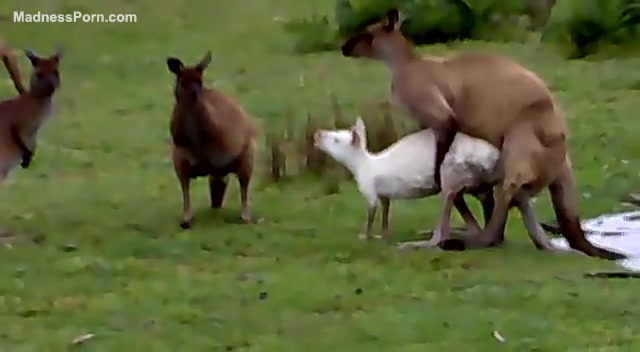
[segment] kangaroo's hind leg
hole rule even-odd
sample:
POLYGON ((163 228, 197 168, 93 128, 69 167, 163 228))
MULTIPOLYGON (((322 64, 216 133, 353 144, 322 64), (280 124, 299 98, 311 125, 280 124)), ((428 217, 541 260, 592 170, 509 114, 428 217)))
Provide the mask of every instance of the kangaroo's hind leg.
POLYGON ((537 249, 551 251, 561 251, 553 245, 551 240, 545 233, 538 221, 533 208, 531 204, 531 200, 529 196, 523 192, 519 192, 516 196, 517 207, 521 213, 522 219, 529 237, 537 249))
POLYGON ((216 209, 221 208, 224 200, 227 188, 228 182, 228 177, 224 177, 220 178, 219 177, 209 176, 209 185, 210 207, 216 209))
POLYGON ((437 247, 441 241, 448 239, 450 236, 450 219, 452 210, 454 205, 454 201, 459 192, 447 191, 443 192, 442 201, 443 204, 442 208, 442 212, 432 236, 430 240, 402 242, 398 245, 398 249, 402 250, 413 249, 424 249, 437 247))

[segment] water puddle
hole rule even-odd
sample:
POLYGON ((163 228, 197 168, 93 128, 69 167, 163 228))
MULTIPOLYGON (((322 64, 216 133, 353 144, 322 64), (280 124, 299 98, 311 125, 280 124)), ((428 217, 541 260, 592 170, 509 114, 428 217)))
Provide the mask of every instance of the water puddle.
MULTIPOLYGON (((586 237, 595 244, 602 247, 620 252, 629 256, 626 260, 617 261, 619 265, 628 270, 636 272, 640 272, 640 211, 633 211, 624 213, 610 214, 606 214, 593 219, 586 220, 582 222, 582 228, 587 233, 586 237)), ((558 248, 565 249, 569 248, 565 238, 552 238, 553 244, 558 248)))

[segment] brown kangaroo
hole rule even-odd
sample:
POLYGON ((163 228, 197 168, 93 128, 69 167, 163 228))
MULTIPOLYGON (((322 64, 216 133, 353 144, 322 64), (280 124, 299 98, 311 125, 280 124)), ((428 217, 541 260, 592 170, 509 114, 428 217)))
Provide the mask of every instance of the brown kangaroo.
POLYGON ((52 109, 52 99, 60 84, 59 64, 62 57, 62 48, 58 47, 54 55, 47 58, 40 57, 30 50, 24 50, 33 68, 29 88, 22 95, 9 99, 0 102, 0 182, 6 179, 12 169, 19 164, 24 168, 29 168, 35 152, 37 133, 45 121, 50 117, 52 109))
POLYGON ((446 58, 429 59, 421 58, 400 31, 401 19, 397 9, 391 9, 383 18, 347 40, 341 47, 344 56, 383 60, 392 72, 391 100, 402 108, 424 128, 433 128, 436 132, 435 180, 440 185, 440 167, 457 131, 488 141, 502 151, 498 164, 498 180, 495 195, 495 206, 489 223, 481 233, 461 240, 443 239, 441 248, 485 248, 502 244, 504 240, 504 229, 511 201, 522 191, 531 198, 545 188, 549 189, 554 210, 563 235, 571 247, 588 255, 611 260, 623 259, 624 255, 597 247, 587 240, 580 226, 571 165, 567 149, 567 125, 564 114, 544 81, 535 74, 511 59, 499 55, 480 53, 462 53, 446 58))
POLYGON ((17 65, 15 56, 4 40, 0 36, 0 56, 13 82, 15 88, 19 94, 25 94, 26 90, 22 82, 21 75, 19 69, 17 65))
POLYGON ((185 67, 180 59, 173 57, 167 59, 168 70, 176 76, 174 91, 175 101, 170 123, 170 131, 172 138, 172 154, 174 169, 182 190, 183 209, 180 227, 186 230, 192 226, 193 217, 190 198, 190 181, 198 177, 208 176, 209 182, 210 204, 212 208, 221 208, 227 187, 229 173, 235 173, 239 182, 241 202, 241 218, 245 223, 252 221, 248 198, 249 186, 253 170, 256 148, 257 128, 254 122, 237 102, 217 90, 203 86, 203 73, 211 61, 211 53, 207 52, 201 61, 195 66, 185 67))

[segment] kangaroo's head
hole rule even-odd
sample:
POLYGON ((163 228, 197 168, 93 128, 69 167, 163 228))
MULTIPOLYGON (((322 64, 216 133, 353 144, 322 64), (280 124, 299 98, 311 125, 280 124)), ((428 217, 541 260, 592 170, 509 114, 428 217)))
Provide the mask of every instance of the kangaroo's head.
POLYGON ((201 97, 203 90, 203 73, 210 63, 212 58, 210 50, 206 52, 206 53, 199 63, 193 66, 186 67, 179 58, 173 57, 169 57, 166 62, 168 68, 176 77, 174 89, 174 93, 177 101, 192 102, 197 102, 201 97))
POLYGON ((63 53, 63 48, 59 45, 58 45, 53 55, 48 57, 40 57, 33 51, 29 49, 24 50, 26 56, 29 60, 33 68, 30 80, 30 92, 39 96, 51 96, 59 87, 61 82, 60 79, 59 66, 63 53))
POLYGON ((396 9, 392 9, 387 12, 385 16, 377 22, 368 26, 361 32, 352 36, 343 43, 341 47, 342 54, 347 57, 376 59, 383 60, 387 59, 394 55, 394 51, 403 50, 407 43, 400 30, 401 25, 403 20, 400 12, 396 9))

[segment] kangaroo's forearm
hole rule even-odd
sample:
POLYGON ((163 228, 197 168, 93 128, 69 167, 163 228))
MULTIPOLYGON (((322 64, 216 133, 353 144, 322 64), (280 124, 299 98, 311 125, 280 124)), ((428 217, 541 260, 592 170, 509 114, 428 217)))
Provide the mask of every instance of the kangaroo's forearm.
POLYGON ((458 132, 458 127, 457 122, 453 116, 451 116, 444 121, 438 126, 434 128, 435 135, 436 139, 435 164, 434 180, 437 185, 441 187, 441 176, 440 169, 446 155, 454 141, 456 133, 458 132))
POLYGON ((11 131, 11 135, 14 142, 20 151, 22 155, 22 160, 21 167, 25 168, 29 167, 33 156, 33 151, 27 147, 26 143, 20 134, 18 129, 16 126, 12 126, 11 131))

